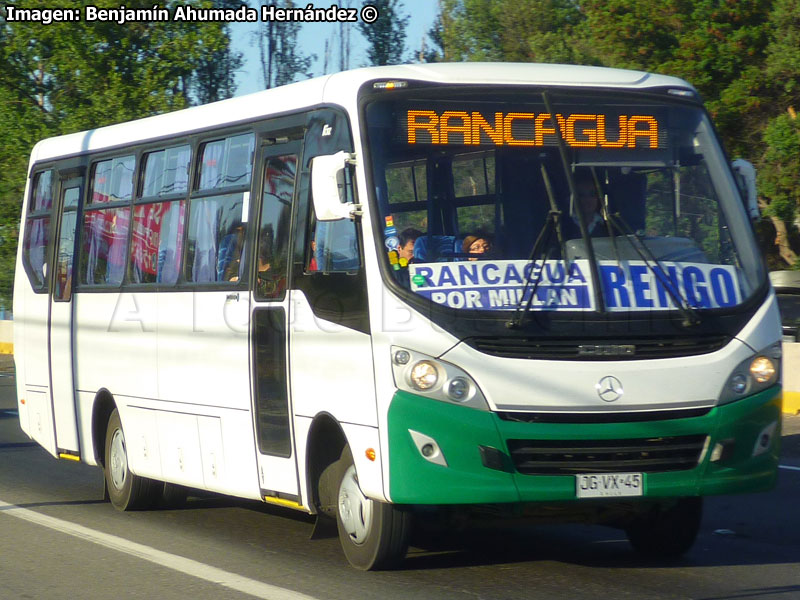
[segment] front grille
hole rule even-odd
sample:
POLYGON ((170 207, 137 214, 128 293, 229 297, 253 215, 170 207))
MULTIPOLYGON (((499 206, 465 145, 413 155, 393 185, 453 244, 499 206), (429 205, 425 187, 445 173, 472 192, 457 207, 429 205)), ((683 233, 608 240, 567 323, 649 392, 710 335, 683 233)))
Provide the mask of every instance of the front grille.
POLYGON ((633 411, 569 413, 563 412, 497 412, 498 417, 503 420, 511 422, 538 423, 578 423, 582 424, 595 423, 615 423, 648 422, 701 417, 709 413, 712 407, 707 407, 684 409, 676 409, 656 411, 633 411))
POLYGON ((502 336, 468 338, 464 342, 481 352, 494 356, 505 358, 562 360, 639 360, 688 356, 704 354, 719 350, 730 341, 730 337, 722 335, 714 336, 682 337, 593 339, 588 338, 572 339, 546 339, 522 337, 509 337, 502 336))
POLYGON ((510 439, 508 444, 514 466, 520 474, 559 474, 637 472, 653 473, 693 469, 698 463, 706 439, 705 435, 684 436, 615 440, 530 440, 510 439))

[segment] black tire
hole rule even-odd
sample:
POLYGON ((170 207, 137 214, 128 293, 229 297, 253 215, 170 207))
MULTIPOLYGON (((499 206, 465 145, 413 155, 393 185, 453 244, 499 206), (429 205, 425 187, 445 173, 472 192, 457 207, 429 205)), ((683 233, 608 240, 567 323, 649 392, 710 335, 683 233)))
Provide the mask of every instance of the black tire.
POLYGON ((188 489, 181 485, 169 483, 163 483, 163 487, 161 491, 160 507, 174 509, 183 507, 186 502, 188 494, 188 489))
POLYGON ((115 408, 109 418, 105 440, 104 471, 108 497, 115 508, 122 511, 137 510, 149 508, 161 497, 161 483, 131 473, 128 467, 127 447, 118 411, 115 408))
POLYGON ((333 465, 337 473, 336 519, 339 538, 346 558, 353 567, 362 570, 376 570, 392 568, 401 562, 407 551, 410 526, 410 514, 393 505, 369 499, 364 496, 360 489, 350 449, 346 445, 339 460, 333 465))
POLYGON ((625 528, 629 541, 636 551, 645 556, 653 558, 676 558, 687 552, 694 543, 699 531, 702 514, 702 498, 698 497, 680 498, 673 503, 664 505, 637 518, 625 528))

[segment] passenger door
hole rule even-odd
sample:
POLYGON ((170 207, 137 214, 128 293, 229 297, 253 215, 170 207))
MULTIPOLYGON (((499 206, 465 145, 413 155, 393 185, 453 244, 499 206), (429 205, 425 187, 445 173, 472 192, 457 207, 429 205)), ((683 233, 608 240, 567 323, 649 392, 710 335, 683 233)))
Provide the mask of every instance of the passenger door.
POLYGON ((301 159, 301 143, 286 137, 277 139, 262 137, 258 163, 261 193, 256 244, 255 275, 252 279, 251 354, 253 393, 253 408, 258 464, 259 485, 263 496, 291 503, 299 502, 299 492, 288 369, 289 295, 287 289, 292 208, 294 204, 296 183, 301 159))
POLYGON ((80 444, 78 432, 74 379, 74 328, 73 275, 78 213, 84 182, 82 174, 73 170, 59 173, 57 212, 61 215, 55 250, 56 253, 50 293, 48 346, 50 357, 50 372, 51 394, 57 454, 62 457, 80 456, 80 444))

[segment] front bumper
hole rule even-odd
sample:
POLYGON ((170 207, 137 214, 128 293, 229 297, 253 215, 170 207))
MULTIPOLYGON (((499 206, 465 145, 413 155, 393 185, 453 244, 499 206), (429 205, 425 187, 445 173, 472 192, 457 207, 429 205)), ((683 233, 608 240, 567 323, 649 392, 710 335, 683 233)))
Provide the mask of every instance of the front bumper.
POLYGON ((433 400, 402 391, 396 392, 388 413, 390 464, 389 494, 393 502, 407 504, 464 504, 558 502, 576 500, 574 475, 532 475, 519 473, 512 462, 507 440, 620 440, 700 435, 708 436, 707 448, 694 468, 664 472, 644 472, 644 499, 767 491, 776 483, 780 441, 781 389, 776 386, 747 398, 715 408, 703 416, 668 420, 621 423, 583 424, 561 423, 523 423, 503 420, 497 414, 433 400), (410 431, 418 432, 436 441, 447 465, 438 464, 424 458, 410 431), (762 432, 774 423, 778 423, 769 446, 754 457, 754 449, 762 432), (711 462, 711 450, 718 441, 727 441, 730 450, 721 461, 711 462))

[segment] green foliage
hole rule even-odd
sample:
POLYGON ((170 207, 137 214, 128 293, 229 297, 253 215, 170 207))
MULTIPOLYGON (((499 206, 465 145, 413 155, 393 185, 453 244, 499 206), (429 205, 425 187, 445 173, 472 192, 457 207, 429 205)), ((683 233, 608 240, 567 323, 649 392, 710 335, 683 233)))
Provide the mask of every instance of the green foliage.
POLYGON ((786 222, 792 222, 797 212, 800 192, 800 119, 792 117, 788 114, 783 114, 771 120, 764 131, 764 138, 767 148, 764 157, 764 166, 760 173, 761 193, 770 198, 768 213, 786 222))
MULTIPOLYGON (((0 304, 10 305, 20 212, 24 190, 28 158, 35 142, 45 137, 94 128, 185 107, 195 98, 202 101, 225 97, 232 94, 232 81, 208 72, 208 64, 228 61, 228 68, 238 68, 237 57, 230 53, 229 33, 222 23, 165 22, 127 23, 81 21, 46 25, 29 22, 6 22, 0 18, 0 132, 0 245, 0 304)), ((83 0, 70 6, 82 8, 90 4, 102 8, 121 8, 116 0, 83 0)), ((53 8, 51 4, 42 0, 5 3, 27 9, 53 8)), ((137 0, 124 3, 128 9, 152 9, 154 3, 137 0)), ((207 0, 193 0, 180 3, 209 8, 226 3, 207 0)), ((177 2, 169 1, 159 6, 173 8, 177 2)))
POLYGON ((586 58, 575 42, 575 28, 582 18, 576 3, 569 0, 441 0, 445 60, 545 62, 573 62, 582 61, 586 58))
MULTIPOLYGON (((578 0, 440 0, 444 60, 486 60, 575 63, 634 69, 677 76, 691 82, 701 93, 730 154, 747 158, 757 166, 761 205, 766 206, 766 215, 779 218, 789 231, 798 217, 800 196, 800 160, 797 119, 792 116, 800 107, 800 0, 578 0)), ((763 246, 766 252, 774 251, 772 240, 763 246)))
POLYGON ((373 0, 369 3, 378 9, 379 17, 374 23, 359 22, 358 28, 369 44, 367 54, 371 65, 391 65, 403 62, 403 53, 409 16, 401 16, 403 5, 399 0, 373 0))
MULTIPOLYGON (((294 81, 299 73, 309 78, 311 74, 306 72, 316 56, 302 54, 298 49, 297 38, 301 23, 294 21, 278 22, 268 21, 262 23, 258 38, 259 49, 264 85, 266 89, 288 84, 294 81)), ((291 9, 295 7, 293 0, 280 0, 274 3, 277 7, 291 9)))

